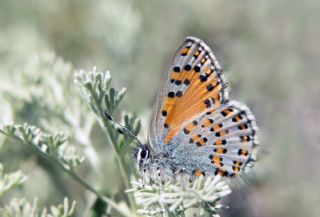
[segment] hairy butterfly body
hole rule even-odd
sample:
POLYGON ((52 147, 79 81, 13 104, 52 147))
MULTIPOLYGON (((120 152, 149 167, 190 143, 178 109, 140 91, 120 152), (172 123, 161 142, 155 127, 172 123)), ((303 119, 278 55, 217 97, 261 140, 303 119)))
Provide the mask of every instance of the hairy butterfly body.
POLYGON ((220 65, 208 46, 200 39, 193 37, 187 37, 184 43, 180 46, 167 70, 154 107, 149 131, 148 144, 139 146, 135 153, 136 162, 140 173, 146 179, 159 179, 165 181, 174 178, 176 174, 185 174, 189 176, 218 175, 231 177, 245 172, 254 164, 258 143, 256 134, 257 130, 254 117, 248 108, 240 102, 229 100, 226 82, 220 65))

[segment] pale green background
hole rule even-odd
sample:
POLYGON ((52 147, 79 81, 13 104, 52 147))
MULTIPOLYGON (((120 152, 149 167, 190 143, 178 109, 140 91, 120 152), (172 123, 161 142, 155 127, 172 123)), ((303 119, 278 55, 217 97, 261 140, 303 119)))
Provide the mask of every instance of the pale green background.
MULTIPOLYGON (((203 39, 212 49, 225 71, 231 87, 231 97, 246 102, 256 116, 263 148, 260 159, 253 171, 255 178, 245 187, 235 189, 224 203, 229 205, 230 209, 223 212, 222 216, 276 217, 281 216, 299 217, 304 216, 319 216, 320 188, 319 166, 320 162, 320 98, 319 74, 320 64, 320 2, 315 0, 296 1, 292 0, 239 0, 235 1, 219 0, 166 0, 162 1, 150 0, 96 0, 92 1, 78 0, 71 1, 59 0, 52 1, 42 0, 0 0, 0 79, 14 76, 14 69, 24 64, 32 54, 49 50, 73 64, 76 69, 83 68, 89 70, 95 65, 100 70, 110 70, 114 78, 114 85, 119 87, 126 86, 129 91, 120 108, 136 113, 142 117, 146 125, 160 80, 168 62, 178 46, 189 34, 203 39)), ((19 148, 6 147, 1 154, 1 162, 11 170, 22 168, 29 176, 26 187, 15 195, 22 195, 28 198, 39 197, 43 205, 60 202, 65 195, 80 201, 79 210, 83 202, 81 188, 68 178, 60 174, 63 183, 73 187, 57 186, 43 169, 38 169, 37 162, 33 162, 29 152, 22 152, 19 148)), ((106 163, 106 186, 117 188, 118 172, 111 161, 106 163)), ((97 127, 97 133, 93 133, 93 138, 101 148, 104 141, 97 127)), ((146 129, 139 136, 145 141, 146 129)), ((1 201, 4 205, 12 195, 1 201)), ((74 88, 71 81, 70 88, 74 88)))

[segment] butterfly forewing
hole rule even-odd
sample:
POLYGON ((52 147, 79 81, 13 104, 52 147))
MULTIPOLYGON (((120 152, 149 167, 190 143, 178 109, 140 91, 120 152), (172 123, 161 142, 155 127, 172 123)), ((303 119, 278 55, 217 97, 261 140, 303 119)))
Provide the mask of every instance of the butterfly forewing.
POLYGON ((161 85, 156 104, 154 108, 149 135, 149 140, 151 144, 156 145, 161 143, 166 144, 181 130, 182 126, 185 122, 200 114, 209 108, 214 109, 228 100, 228 94, 226 88, 226 84, 220 65, 209 48, 204 42, 197 38, 191 37, 187 37, 185 41, 179 48, 169 66, 162 85, 161 85))

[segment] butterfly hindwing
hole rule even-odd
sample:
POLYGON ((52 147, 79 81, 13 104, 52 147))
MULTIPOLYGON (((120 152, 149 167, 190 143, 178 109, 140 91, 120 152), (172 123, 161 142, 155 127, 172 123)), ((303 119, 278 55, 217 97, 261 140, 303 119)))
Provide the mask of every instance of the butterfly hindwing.
POLYGON ((154 108, 149 135, 149 140, 151 144, 160 143, 166 144, 179 132, 186 121, 208 109, 215 109, 228 100, 228 93, 226 89, 227 84, 222 73, 221 67, 208 46, 204 42, 197 38, 191 37, 187 37, 185 41, 177 51, 169 67, 162 85, 154 108), (154 142, 155 138, 157 138, 157 142, 154 142))
POLYGON ((196 152, 201 156, 211 163, 209 167, 207 163, 205 163, 196 168, 207 173, 218 174, 228 176, 236 175, 245 171, 250 167, 255 159, 257 150, 258 142, 256 134, 257 129, 254 117, 248 108, 243 104, 235 101, 232 101, 222 105, 215 109, 209 109, 201 115, 185 124, 179 134, 183 132, 184 136, 179 135, 186 139, 181 143, 188 144, 191 146, 197 146, 196 152))

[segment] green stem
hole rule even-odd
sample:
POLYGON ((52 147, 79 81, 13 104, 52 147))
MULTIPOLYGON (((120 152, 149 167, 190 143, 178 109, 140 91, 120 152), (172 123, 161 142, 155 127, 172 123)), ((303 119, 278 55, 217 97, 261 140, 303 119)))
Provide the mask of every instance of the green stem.
MULTIPOLYGON (((119 168, 120 166, 120 171, 122 175, 125 185, 127 189, 130 188, 129 181, 129 177, 130 179, 128 172, 127 174, 128 169, 126 167, 125 158, 124 160, 123 155, 120 154, 118 149, 117 148, 115 144, 117 144, 117 140, 116 142, 114 137, 113 139, 111 136, 107 136, 107 138, 112 145, 116 154, 116 158, 118 162, 119 168)), ((108 123, 107 126, 105 126, 107 129, 107 134, 110 135, 111 135, 112 131, 112 128, 111 128, 108 123)))
MULTIPOLYGON (((98 98, 94 92, 91 92, 94 101, 97 107, 99 117, 102 122, 107 135, 107 138, 114 150, 117 162, 120 168, 120 172, 124 181, 126 189, 130 189, 130 182, 129 184, 130 177, 130 173, 129 175, 128 170, 126 167, 125 158, 124 160, 124 155, 120 154, 118 149, 116 145, 117 143, 116 138, 113 137, 113 129, 109 122, 104 117, 104 112, 98 98)), ((132 211, 136 210, 135 206, 135 202, 132 194, 128 194, 129 205, 132 211)))
MULTIPOLYGON (((131 217, 128 214, 123 212, 121 208, 119 208, 117 204, 109 198, 102 193, 92 187, 84 180, 79 177, 72 169, 68 168, 56 159, 44 153, 37 148, 33 144, 29 144, 17 137, 12 137, 19 141, 23 143, 34 152, 35 152, 45 159, 55 164, 59 167, 70 176, 86 189, 92 192, 93 193, 111 207, 113 208, 123 216, 127 217, 131 217)), ((8 133, 6 135, 11 137, 8 133)))
POLYGON ((102 193, 95 189, 89 184, 84 180, 77 175, 71 168, 68 168, 56 159, 47 157, 47 156, 40 151, 37 151, 41 153, 41 155, 52 162, 53 162, 58 166, 65 172, 75 180, 86 189, 89 191, 91 191, 93 193, 107 204, 113 208, 118 212, 124 216, 129 217, 128 215, 121 210, 115 202, 106 196, 102 193))
POLYGON ((182 208, 181 211, 179 211, 180 216, 182 217, 186 217, 185 214, 184 210, 182 208))
MULTIPOLYGON (((108 137, 107 135, 107 137, 109 141, 109 143, 111 143, 116 154, 116 159, 120 168, 120 171, 125 184, 126 189, 128 189, 130 188, 130 184, 129 179, 130 181, 130 175, 128 172, 128 168, 126 167, 126 163, 124 157, 124 155, 120 154, 119 151, 116 146, 117 142, 115 139, 110 136, 113 132, 112 132, 113 130, 108 122, 107 124, 105 120, 104 121, 104 125, 107 130, 108 137)), ((135 209, 135 202, 132 194, 128 194, 129 205, 134 212, 135 209)))

